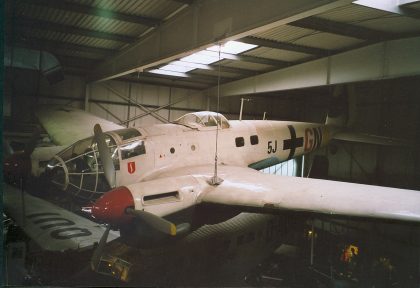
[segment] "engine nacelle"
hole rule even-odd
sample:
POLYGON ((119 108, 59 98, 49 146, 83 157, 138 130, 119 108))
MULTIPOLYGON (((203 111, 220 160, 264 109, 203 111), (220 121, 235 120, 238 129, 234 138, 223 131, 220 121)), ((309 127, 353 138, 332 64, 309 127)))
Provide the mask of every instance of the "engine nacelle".
POLYGON ((169 215, 186 209, 195 204, 199 193, 203 191, 203 186, 198 179, 190 175, 186 176, 180 176, 170 177, 149 181, 132 184, 126 186, 132 194, 134 201, 134 208, 137 210, 141 210, 149 212, 161 217, 169 215))

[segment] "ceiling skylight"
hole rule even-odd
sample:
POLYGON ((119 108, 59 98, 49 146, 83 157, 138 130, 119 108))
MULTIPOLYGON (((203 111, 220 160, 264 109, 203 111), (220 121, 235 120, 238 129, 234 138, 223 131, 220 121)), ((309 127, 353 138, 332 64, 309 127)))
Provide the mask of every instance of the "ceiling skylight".
MULTIPOLYGON (((195 69, 195 68, 188 67, 184 65, 181 64, 181 66, 179 63, 171 62, 169 64, 159 68, 161 70, 171 71, 178 72, 184 72, 182 73, 188 72, 195 69)), ((176 61, 179 62, 181 61, 176 61)))
POLYGON ((208 55, 205 50, 201 51, 200 51, 188 56, 180 59, 182 61, 195 63, 204 64, 210 64, 219 61, 219 58, 212 55, 208 55))
MULTIPOLYGON (((219 55, 219 47, 217 44, 206 49, 182 58, 178 61, 174 61, 158 69, 152 70, 148 72, 167 75, 183 77, 188 77, 185 73, 198 68, 204 68, 199 65, 208 65, 224 59, 223 55, 219 55)), ((236 41, 228 41, 220 47, 220 53, 238 54, 247 51, 258 46, 256 45, 249 44, 236 41)))
POLYGON ((171 71, 158 69, 154 69, 147 72, 158 74, 173 76, 182 77, 188 77, 188 75, 184 73, 180 72, 171 71))
MULTIPOLYGON (((229 41, 227 42, 221 46, 221 52, 223 53, 238 54, 254 48, 258 45, 254 45, 240 42, 236 41, 229 41)), ((208 47, 207 50, 219 52, 219 45, 208 47)))

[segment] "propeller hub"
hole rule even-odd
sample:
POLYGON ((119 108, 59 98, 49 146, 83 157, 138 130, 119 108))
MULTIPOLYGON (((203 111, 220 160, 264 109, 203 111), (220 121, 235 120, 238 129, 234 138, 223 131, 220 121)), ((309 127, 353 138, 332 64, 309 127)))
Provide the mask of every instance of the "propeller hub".
POLYGON ((120 224, 125 223, 132 219, 132 216, 126 213, 126 209, 130 207, 134 207, 134 199, 129 189, 125 186, 121 186, 110 191, 104 194, 93 204, 91 212, 93 217, 97 219, 106 223, 113 224, 120 224))

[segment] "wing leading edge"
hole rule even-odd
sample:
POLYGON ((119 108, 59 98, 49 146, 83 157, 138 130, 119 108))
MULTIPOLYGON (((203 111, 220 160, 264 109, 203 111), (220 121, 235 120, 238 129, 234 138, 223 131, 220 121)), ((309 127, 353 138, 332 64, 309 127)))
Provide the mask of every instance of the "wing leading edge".
MULTIPOLYGON (((27 236, 34 240, 43 250, 50 251, 80 250, 92 248, 101 238, 105 230, 105 228, 96 223, 50 203, 37 197, 32 196, 24 192, 22 197, 21 191, 7 184, 3 184, 3 199, 5 212, 23 229, 27 236)), ((119 233, 111 231, 107 241, 111 241, 119 237, 119 233)))
MULTIPOLYGON (((249 168, 219 166, 219 176, 224 180, 220 185, 207 189, 200 197, 202 202, 244 207, 260 208, 264 210, 282 209, 340 215, 389 219, 420 222, 420 191, 393 188, 350 183, 316 179, 282 176, 265 174, 249 168)), ((195 168, 193 174, 199 173, 200 169, 195 168)), ((204 169, 208 173, 209 167, 204 169)))
POLYGON ((107 131, 121 129, 125 127, 93 115, 82 110, 71 107, 63 106, 48 106, 46 105, 41 107, 36 111, 36 115, 41 124, 47 132, 52 140, 56 145, 65 146, 72 144, 76 141, 89 137, 93 135, 93 128, 95 124, 100 124, 104 132, 107 131))

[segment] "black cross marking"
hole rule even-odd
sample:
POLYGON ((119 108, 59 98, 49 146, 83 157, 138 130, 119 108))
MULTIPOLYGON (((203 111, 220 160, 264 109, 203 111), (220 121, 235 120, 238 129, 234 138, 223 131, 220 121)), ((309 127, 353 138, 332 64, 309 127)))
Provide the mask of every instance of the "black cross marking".
POLYGON ((287 139, 283 141, 283 150, 287 150, 290 149, 290 152, 287 160, 290 160, 294 156, 296 148, 301 147, 303 147, 303 137, 296 138, 296 132, 293 126, 292 125, 288 125, 288 128, 290 132, 291 138, 292 139, 287 139))

